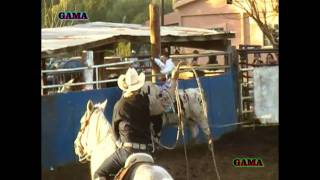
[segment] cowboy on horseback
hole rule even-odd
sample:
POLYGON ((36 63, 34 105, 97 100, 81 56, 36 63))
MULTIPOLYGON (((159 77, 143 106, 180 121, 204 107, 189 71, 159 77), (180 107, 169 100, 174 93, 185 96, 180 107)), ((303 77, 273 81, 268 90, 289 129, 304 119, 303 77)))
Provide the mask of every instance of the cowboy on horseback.
POLYGON ((153 149, 151 133, 152 129, 156 133, 160 132, 162 125, 161 115, 164 111, 163 107, 155 97, 145 94, 140 93, 141 88, 144 86, 145 80, 145 75, 143 72, 138 75, 137 71, 133 68, 129 68, 125 75, 121 75, 118 79, 118 86, 123 92, 122 96, 115 105, 114 108, 112 120, 112 127, 114 131, 114 134, 117 140, 117 149, 110 157, 106 159, 94 174, 94 178, 99 180, 112 179, 112 174, 115 175, 125 164, 126 160, 131 154, 140 152, 150 154, 153 149))

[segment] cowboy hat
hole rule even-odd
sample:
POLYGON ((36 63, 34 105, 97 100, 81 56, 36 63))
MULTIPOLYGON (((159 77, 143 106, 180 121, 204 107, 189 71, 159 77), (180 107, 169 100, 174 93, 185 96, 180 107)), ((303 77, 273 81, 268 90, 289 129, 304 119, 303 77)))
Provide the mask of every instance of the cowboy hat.
POLYGON ((122 73, 118 79, 118 86, 121 90, 126 92, 130 92, 138 90, 143 87, 143 86, 145 82, 145 75, 142 71, 139 76, 137 72, 134 68, 129 68, 124 76, 122 73))

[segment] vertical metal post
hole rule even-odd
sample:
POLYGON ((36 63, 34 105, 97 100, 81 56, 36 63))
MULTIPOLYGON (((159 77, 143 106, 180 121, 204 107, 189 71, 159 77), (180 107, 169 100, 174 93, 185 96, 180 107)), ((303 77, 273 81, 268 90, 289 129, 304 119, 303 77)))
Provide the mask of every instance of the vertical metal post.
MULTIPOLYGON (((94 64, 93 57, 94 59, 93 55, 93 51, 83 51, 84 64, 86 64, 89 69, 84 70, 84 76, 85 82, 92 82, 93 80, 93 75, 94 73, 92 68, 91 68, 94 64)), ((85 89, 89 90, 94 88, 92 84, 87 84, 86 86, 85 84, 85 89)))
POLYGON ((242 87, 243 89, 243 84, 241 82, 240 87, 240 107, 241 117, 243 117, 243 95, 242 92, 243 94, 242 87))
POLYGON ((41 71, 41 96, 45 95, 44 94, 43 87, 44 86, 43 75, 44 75, 41 71))
POLYGON ((96 78, 96 89, 99 89, 99 78, 98 67, 95 68, 96 78))
MULTIPOLYGON (((47 76, 46 76, 47 74, 41 72, 41 85, 42 83, 41 90, 41 95, 47 94, 45 93, 49 91, 43 89, 42 87, 47 84, 47 76)), ((44 58, 42 58, 41 61, 41 70, 46 70, 46 62, 45 64, 46 59, 44 58)))

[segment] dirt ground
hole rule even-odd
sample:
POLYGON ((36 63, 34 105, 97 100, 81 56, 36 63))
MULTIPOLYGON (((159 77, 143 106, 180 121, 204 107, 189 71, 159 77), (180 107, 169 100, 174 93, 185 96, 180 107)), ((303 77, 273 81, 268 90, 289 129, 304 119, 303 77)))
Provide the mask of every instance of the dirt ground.
MULTIPOLYGON (((278 168, 278 127, 274 127, 242 128, 234 132, 225 135, 215 142, 215 151, 217 164, 221 178, 221 180, 277 180, 279 175, 278 168), (264 163, 264 167, 260 168, 236 168, 232 166, 232 160, 238 157, 260 157, 264 163)), ((213 180, 217 179, 212 161, 211 154, 206 145, 196 145, 192 147, 187 146, 188 151, 190 180, 213 180)), ((173 176, 175 180, 186 180, 186 164, 183 147, 170 151, 168 150, 159 152, 155 154, 155 160, 157 164, 163 166, 173 176)), ((57 168, 53 171, 42 171, 42 180, 89 180, 89 164, 72 164, 57 168)))

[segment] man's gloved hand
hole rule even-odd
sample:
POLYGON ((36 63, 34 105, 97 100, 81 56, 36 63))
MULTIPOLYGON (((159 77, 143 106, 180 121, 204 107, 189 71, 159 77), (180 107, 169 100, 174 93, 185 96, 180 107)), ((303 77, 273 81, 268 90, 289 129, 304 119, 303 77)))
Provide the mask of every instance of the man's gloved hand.
POLYGON ((179 76, 179 68, 182 62, 181 60, 176 67, 172 70, 172 73, 171 77, 173 80, 177 80, 179 76))

